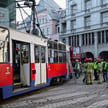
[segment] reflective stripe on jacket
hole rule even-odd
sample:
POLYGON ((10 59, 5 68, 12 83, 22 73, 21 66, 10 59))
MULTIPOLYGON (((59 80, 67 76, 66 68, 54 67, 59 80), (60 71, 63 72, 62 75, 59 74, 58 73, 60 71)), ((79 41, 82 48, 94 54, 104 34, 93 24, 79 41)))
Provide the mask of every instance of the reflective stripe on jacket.
POLYGON ((93 72, 93 63, 87 63, 87 72, 93 72))

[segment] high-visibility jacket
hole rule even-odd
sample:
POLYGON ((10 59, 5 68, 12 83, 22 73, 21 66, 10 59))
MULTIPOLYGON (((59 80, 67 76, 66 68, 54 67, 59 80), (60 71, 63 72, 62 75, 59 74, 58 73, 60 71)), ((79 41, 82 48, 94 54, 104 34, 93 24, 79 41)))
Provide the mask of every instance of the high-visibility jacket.
POLYGON ((97 61, 95 61, 94 64, 94 69, 97 69, 97 61))
POLYGON ((93 63, 87 63, 87 70, 88 74, 89 72, 93 72, 93 63))
POLYGON ((107 63, 105 63, 107 62, 103 63, 103 70, 107 70, 107 63))
POLYGON ((80 68, 80 63, 78 62, 76 62, 75 67, 76 70, 79 70, 80 68))
POLYGON ((103 71, 103 61, 101 61, 102 69, 103 71))

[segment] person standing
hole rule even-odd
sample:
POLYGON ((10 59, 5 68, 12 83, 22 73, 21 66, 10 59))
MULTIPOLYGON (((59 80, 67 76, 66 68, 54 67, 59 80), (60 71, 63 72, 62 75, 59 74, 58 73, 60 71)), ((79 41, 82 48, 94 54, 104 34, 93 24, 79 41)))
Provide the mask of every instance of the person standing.
POLYGON ((98 61, 97 68, 98 73, 99 77, 98 82, 100 85, 102 82, 102 66, 101 59, 96 60, 98 61))
POLYGON ((77 79, 80 77, 80 64, 78 60, 79 59, 76 59, 75 68, 75 75, 77 79))
POLYGON ((107 62, 103 61, 103 79, 105 83, 107 80, 107 62))
POLYGON ((88 59, 87 57, 84 61, 84 75, 83 82, 87 83, 87 67, 88 59))
POLYGON ((93 84, 93 67, 92 58, 89 58, 89 62, 87 64, 87 84, 90 85, 88 84, 93 84))
POLYGON ((97 67, 97 61, 95 57, 94 64, 94 77, 95 79, 93 80, 98 80, 97 67))

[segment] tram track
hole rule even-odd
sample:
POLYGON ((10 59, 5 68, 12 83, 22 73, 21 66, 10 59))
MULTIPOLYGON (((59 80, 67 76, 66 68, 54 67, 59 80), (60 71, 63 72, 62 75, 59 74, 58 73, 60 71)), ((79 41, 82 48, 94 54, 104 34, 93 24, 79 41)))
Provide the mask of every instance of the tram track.
POLYGON ((95 104, 96 102, 101 101, 106 104, 107 100, 108 100, 108 96, 104 95, 108 93, 106 89, 105 82, 103 85, 99 85, 95 83, 92 85, 78 85, 80 84, 73 85, 69 84, 72 82, 70 81, 68 82, 61 85, 55 86, 53 86, 47 87, 43 89, 36 91, 31 92, 26 94, 11 98, 3 102, 1 106, 3 108, 66 108, 68 105, 68 108, 85 108, 91 105, 91 106, 95 104))

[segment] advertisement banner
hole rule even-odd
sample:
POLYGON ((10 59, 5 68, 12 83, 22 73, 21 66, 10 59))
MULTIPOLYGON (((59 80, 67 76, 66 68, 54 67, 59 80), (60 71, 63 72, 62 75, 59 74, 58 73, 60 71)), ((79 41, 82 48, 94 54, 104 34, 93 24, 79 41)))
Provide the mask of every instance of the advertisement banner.
POLYGON ((2 25, 8 27, 9 27, 9 10, 4 8, 0 8, 0 25, 2 25))

